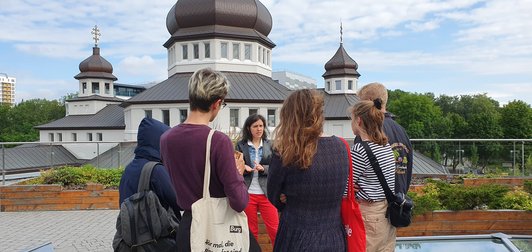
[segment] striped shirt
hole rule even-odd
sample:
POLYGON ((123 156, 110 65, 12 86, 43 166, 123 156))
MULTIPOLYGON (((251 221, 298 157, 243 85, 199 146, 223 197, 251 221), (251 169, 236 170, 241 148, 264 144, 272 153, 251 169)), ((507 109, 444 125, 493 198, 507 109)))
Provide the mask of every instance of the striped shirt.
MULTIPOLYGON (((374 170, 370 163, 367 153, 361 143, 356 143, 351 149, 351 156, 353 165, 352 169, 353 173, 353 182, 358 184, 360 186, 360 190, 356 194, 356 198, 357 198, 369 201, 378 201, 386 199, 384 191, 374 170)), ((369 142, 366 141, 376 158, 381 168, 386 181, 391 191, 394 192, 395 180, 395 159, 389 143, 384 146, 369 142)))

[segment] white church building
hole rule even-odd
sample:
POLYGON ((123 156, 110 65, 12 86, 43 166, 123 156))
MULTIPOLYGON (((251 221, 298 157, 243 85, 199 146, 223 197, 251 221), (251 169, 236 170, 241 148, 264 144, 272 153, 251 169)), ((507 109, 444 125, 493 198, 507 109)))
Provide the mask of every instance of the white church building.
MULTIPOLYGON (((164 44, 168 53, 168 78, 128 100, 118 98, 114 92, 115 78, 112 65, 100 55, 98 44, 98 32, 96 26, 93 32, 96 41, 92 55, 79 64, 80 73, 73 77, 79 81, 79 97, 67 101, 67 112, 64 118, 36 127, 40 132, 40 142, 68 142, 70 149, 80 157, 84 155, 82 145, 75 145, 75 142, 124 142, 136 140, 138 126, 143 117, 149 116, 161 121, 172 127, 181 123, 187 118, 189 112, 188 95, 188 81, 193 72, 201 68, 208 67, 224 73, 230 82, 230 90, 225 99, 227 105, 212 123, 211 127, 229 134, 239 132, 245 120, 250 114, 259 113, 267 119, 267 126, 271 132, 279 123, 280 109, 285 98, 290 94, 291 90, 272 79, 272 51, 275 45, 268 37, 272 27, 272 16, 266 7, 258 0, 246 0, 235 6, 234 0, 179 0, 170 10, 165 21, 170 37, 164 44)), ((357 71, 358 65, 347 53, 341 43, 335 55, 325 64, 324 88, 317 90, 322 91, 325 99, 325 117, 324 134, 353 138, 347 109, 359 100, 356 94, 360 75, 357 71)), ((102 149, 112 148, 110 144, 102 149)))

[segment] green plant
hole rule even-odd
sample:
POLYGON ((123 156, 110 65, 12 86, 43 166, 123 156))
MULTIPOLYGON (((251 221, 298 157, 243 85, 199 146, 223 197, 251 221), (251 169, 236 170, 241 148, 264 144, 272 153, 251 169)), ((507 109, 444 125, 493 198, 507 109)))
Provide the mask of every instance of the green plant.
POLYGON ((81 167, 71 167, 69 166, 57 168, 42 172, 39 177, 26 181, 22 184, 58 184, 70 188, 82 188, 88 183, 96 183, 104 185, 107 188, 117 188, 119 184, 124 169, 120 168, 116 169, 99 169, 89 165, 81 167))
POLYGON ((532 194, 532 180, 525 180, 524 183, 524 191, 525 191, 530 194, 532 194))
POLYGON ((501 207, 504 208, 508 209, 525 210, 532 211, 532 198, 530 194, 526 192, 518 190, 516 191, 511 191, 506 193, 503 198, 501 202, 501 207))

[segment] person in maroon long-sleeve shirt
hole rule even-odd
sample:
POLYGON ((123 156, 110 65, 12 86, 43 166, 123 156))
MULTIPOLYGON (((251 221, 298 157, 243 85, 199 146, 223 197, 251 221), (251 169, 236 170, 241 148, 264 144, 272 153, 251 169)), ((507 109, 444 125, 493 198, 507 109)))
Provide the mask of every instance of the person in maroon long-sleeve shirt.
MULTIPOLYGON (((203 179, 205 167, 206 140, 211 129, 208 125, 214 120, 218 113, 225 105, 224 99, 228 92, 229 84, 225 76, 208 68, 197 70, 189 79, 189 92, 190 114, 184 123, 178 125, 167 131, 161 138, 160 146, 163 162, 168 171, 176 192, 178 205, 185 210, 177 235, 178 251, 190 251, 190 227, 192 218, 190 210, 193 203, 203 197, 203 179)), ((242 175, 244 169, 238 170, 233 153, 233 144, 227 135, 217 131, 213 134, 211 150, 211 178, 209 191, 212 197, 227 197, 230 205, 235 211, 241 212, 247 207, 249 197, 242 175)))

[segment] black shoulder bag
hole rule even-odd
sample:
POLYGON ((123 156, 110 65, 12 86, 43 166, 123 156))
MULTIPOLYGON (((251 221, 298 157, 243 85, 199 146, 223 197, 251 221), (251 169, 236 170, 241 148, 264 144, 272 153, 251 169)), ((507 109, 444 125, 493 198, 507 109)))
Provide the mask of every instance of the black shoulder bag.
POLYGON ((357 137, 356 141, 361 143, 365 150, 368 156, 370 162, 374 170, 385 193, 388 205, 386 216, 390 221, 393 226, 398 227, 406 227, 410 225, 412 217, 412 213, 413 203, 411 199, 406 195, 400 192, 393 194, 388 185, 385 179, 381 168, 378 163, 378 161, 367 143, 363 141, 358 137, 357 137))

